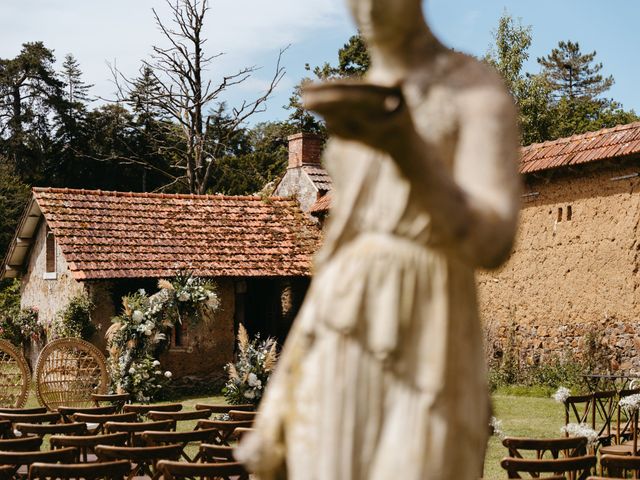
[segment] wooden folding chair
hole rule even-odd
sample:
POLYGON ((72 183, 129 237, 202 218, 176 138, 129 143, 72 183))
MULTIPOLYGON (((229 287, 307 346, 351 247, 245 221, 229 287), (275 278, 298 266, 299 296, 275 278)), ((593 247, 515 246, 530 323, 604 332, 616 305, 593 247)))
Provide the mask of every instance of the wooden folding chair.
POLYGON ((91 397, 95 405, 96 406, 100 406, 101 403, 107 403, 116 406, 118 412, 121 411, 124 404, 130 400, 130 394, 126 393, 120 394, 100 394, 92 393, 91 397))
POLYGON ((5 466, 0 466, 0 480, 13 480, 15 472, 15 469, 11 466, 7 465, 5 466))
POLYGON ((232 437, 238 440, 241 440, 245 435, 254 431, 254 428, 238 427, 233 432, 232 437))
POLYGON ((27 471, 27 467, 36 462, 51 463, 57 462, 68 463, 72 463, 77 456, 77 452, 75 448, 67 448, 57 450, 41 452, 40 451, 12 452, 0 451, 0 465, 9 465, 13 470, 12 476, 16 478, 21 478, 26 477, 27 471))
POLYGON ((101 461, 112 460, 127 460, 131 462, 133 466, 127 478, 131 479, 135 477, 147 475, 153 479, 159 478, 160 474, 156 466, 159 461, 165 459, 177 461, 181 454, 182 449, 180 445, 167 445, 163 446, 139 447, 96 446, 95 451, 97 456, 101 461))
POLYGON ((632 439, 616 445, 602 446, 600 450, 601 455, 629 455, 633 456, 638 455, 638 430, 638 420, 639 414, 637 410, 630 415, 630 427, 632 434, 632 439))
POLYGON ((158 411, 152 410, 147 413, 147 418, 154 421, 167 420, 173 420, 177 422, 184 421, 199 420, 208 419, 212 415, 211 411, 206 410, 186 411, 188 412, 180 411, 176 412, 166 411, 158 411))
POLYGON ((108 422, 138 422, 138 415, 133 412, 129 413, 119 413, 98 415, 94 414, 79 413, 73 414, 71 418, 76 422, 82 422, 87 424, 89 433, 93 435, 103 433, 104 429, 104 424, 108 422))
POLYGON ((212 480, 229 480, 232 478, 239 480, 248 480, 249 476, 243 466, 239 462, 219 463, 191 463, 168 461, 163 460, 158 463, 158 470, 162 473, 164 480, 192 479, 197 478, 212 480))
POLYGON ((170 411, 174 412, 181 411, 184 406, 180 403, 168 403, 166 404, 156 404, 152 405, 146 404, 130 404, 124 405, 122 411, 126 413, 134 412, 140 415, 145 415, 151 411, 170 411))
POLYGON ((632 420, 631 416, 627 415, 623 408, 619 405, 619 401, 626 397, 633 395, 640 394, 640 388, 635 388, 633 389, 627 389, 621 390, 618 394, 618 402, 616 410, 616 424, 612 428, 612 432, 615 436, 614 439, 616 444, 622 444, 623 442, 632 438, 632 420))
POLYGON ((590 426, 592 418, 591 415, 593 408, 594 399, 592 394, 585 395, 570 396, 564 401, 565 413, 565 426, 572 422, 580 424, 584 423, 590 426))
POLYGON ((250 428, 254 422, 250 421, 229 421, 207 420, 200 420, 197 425, 196 429, 209 429, 213 428, 217 430, 218 434, 212 443, 220 445, 229 445, 230 442, 235 439, 234 431, 238 428, 250 428))
POLYGON ((609 477, 613 476, 627 478, 630 474, 633 479, 640 478, 640 456, 633 456, 611 455, 605 454, 600 457, 601 475, 605 477, 609 477))
POLYGON ((71 464, 45 463, 37 462, 32 464, 29 469, 29 480, 53 480, 57 479, 64 480, 76 479, 91 480, 105 479, 110 480, 122 480, 126 478, 131 470, 131 464, 127 461, 115 461, 111 462, 84 464, 71 464))
POLYGON ((612 431, 612 422, 618 401, 618 393, 614 390, 600 391, 593 392, 593 407, 591 411, 591 427, 598 433, 597 441, 599 445, 610 445, 615 434, 612 431))
POLYGON ((507 449, 510 457, 519 458, 524 458, 528 457, 522 453, 526 452, 530 452, 528 456, 538 459, 542 459, 547 455, 553 459, 557 459, 561 457, 577 457, 587 455, 587 446, 588 440, 584 437, 567 437, 548 439, 539 439, 519 437, 505 437, 502 443, 507 449))
POLYGON ((128 445, 132 447, 141 444, 136 438, 137 434, 147 431, 175 431, 176 426, 176 422, 172 420, 162 420, 164 421, 146 422, 106 422, 104 425, 104 431, 107 433, 111 433, 126 432, 129 436, 128 445))
POLYGON ((67 423, 73 422, 72 417, 75 414, 82 414, 105 415, 112 414, 116 413, 117 407, 113 406, 73 407, 75 406, 61 406, 56 409, 62 416, 62 420, 67 423))
POLYGON ((257 412, 253 411, 231 410, 227 413, 233 421, 255 421, 257 416, 257 412))
POLYGON ((25 436, 17 438, 0 439, 0 451, 36 451, 40 449, 43 442, 42 437, 36 436, 25 436))
POLYGON ((17 423, 44 424, 48 423, 51 424, 59 422, 61 419, 61 414, 56 412, 51 412, 47 413, 37 413, 33 414, 17 413, 0 413, 0 419, 8 420, 13 423, 17 423))
POLYGON ((255 405, 251 404, 230 405, 222 404, 216 404, 198 403, 194 406, 196 410, 209 410, 213 413, 218 414, 222 414, 229 413, 230 410, 255 411, 255 405))
POLYGON ((15 430, 21 433, 22 435, 29 434, 40 436, 51 435, 87 435, 88 432, 86 423, 45 424, 16 423, 14 426, 15 430))
POLYGON ((199 454, 201 461, 207 463, 213 463, 236 462, 233 453, 234 447, 228 446, 216 445, 204 443, 200 445, 199 454))
POLYGON ((12 408, 0 407, 0 413, 12 414, 16 414, 18 415, 22 414, 26 415, 33 414, 41 414, 46 413, 49 411, 44 407, 16 408, 12 408))
POLYGON ((541 473, 562 474, 572 480, 586 480, 587 477, 593 474, 596 463, 596 456, 592 455, 587 456, 553 459, 527 459, 507 457, 502 460, 501 465, 507 472, 508 478, 545 478, 540 476, 541 473), (526 472, 530 477, 523 477, 519 475, 526 472))
POLYGON ((95 460, 89 456, 94 454, 95 447, 99 445, 125 446, 129 438, 128 432, 98 435, 78 436, 57 435, 50 437, 49 442, 52 449, 56 449, 68 447, 75 447, 78 451, 78 462, 86 462, 95 460))
POLYGON ((188 462, 196 462, 200 460, 201 453, 199 450, 193 457, 187 450, 187 446, 192 443, 196 442, 205 443, 213 441, 219 433, 216 429, 201 429, 197 430, 182 432, 156 432, 146 431, 141 434, 144 443, 149 446, 164 445, 180 445, 182 449, 181 454, 181 458, 188 462))

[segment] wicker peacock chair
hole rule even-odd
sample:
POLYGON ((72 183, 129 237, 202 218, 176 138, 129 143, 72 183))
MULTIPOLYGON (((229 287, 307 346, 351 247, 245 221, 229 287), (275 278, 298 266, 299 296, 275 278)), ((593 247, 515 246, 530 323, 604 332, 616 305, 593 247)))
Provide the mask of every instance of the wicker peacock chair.
POLYGON ((9 408, 19 408, 24 406, 27 399, 31 376, 28 365, 22 353, 12 344, 5 340, 0 340, 0 407, 9 408))
POLYGON ((38 359, 36 367, 36 392, 39 403, 52 411, 60 406, 72 406, 81 407, 93 405, 92 393, 106 394, 108 383, 108 377, 105 358, 97 348, 88 342, 77 338, 65 338, 52 341, 45 346, 38 359))

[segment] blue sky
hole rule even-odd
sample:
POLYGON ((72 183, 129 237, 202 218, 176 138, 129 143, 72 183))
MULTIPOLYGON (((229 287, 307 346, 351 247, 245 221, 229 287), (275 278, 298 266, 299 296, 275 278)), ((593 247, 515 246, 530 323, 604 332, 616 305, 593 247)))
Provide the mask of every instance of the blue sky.
MULTIPOLYGON (((482 56, 491 44, 491 33, 504 9, 533 28, 533 42, 528 71, 537 72, 536 57, 547 54, 560 40, 578 41, 585 52, 597 50, 597 57, 604 65, 604 72, 615 77, 616 83, 609 93, 612 97, 640 113, 640 89, 637 84, 640 77, 640 30, 637 25, 640 14, 640 3, 636 0, 619 0, 612 2, 592 0, 426 0, 425 7, 433 30, 447 44, 458 50, 482 56)), ((268 110, 255 119, 261 121, 285 118, 288 114, 281 107, 286 104, 292 88, 305 73, 304 64, 318 65, 326 61, 335 62, 338 49, 355 31, 342 0, 212 0, 206 31, 208 53, 226 52, 212 65, 209 75, 213 82, 243 66, 254 65, 262 67, 251 80, 236 88, 225 99, 232 105, 259 94, 273 71, 279 48, 290 45, 283 62, 288 72, 268 106, 268 110)), ((0 0, 0 58, 9 58, 18 54, 22 42, 42 40, 61 60, 68 51, 77 57, 89 83, 95 84, 94 94, 109 98, 113 91, 107 62, 114 63, 126 74, 135 75, 141 59, 146 58, 153 44, 162 41, 152 19, 151 8, 156 7, 162 16, 167 10, 162 0, 0 0)))

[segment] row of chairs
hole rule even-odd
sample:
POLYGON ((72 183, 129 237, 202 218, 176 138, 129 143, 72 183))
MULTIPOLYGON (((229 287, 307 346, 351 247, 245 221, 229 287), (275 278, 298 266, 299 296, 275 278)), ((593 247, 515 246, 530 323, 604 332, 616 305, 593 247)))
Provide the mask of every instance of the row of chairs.
POLYGON ((509 478, 539 478, 546 474, 551 474, 550 478, 559 479, 580 480, 600 478, 625 478, 628 474, 640 479, 640 456, 600 455, 600 477, 592 477, 596 472, 597 456, 588 454, 588 440, 584 437, 577 437, 546 439, 508 437, 503 440, 503 445, 507 448, 509 456, 501 460, 501 465, 506 471, 509 478))
POLYGON ((198 404, 195 411, 182 412, 182 404, 124 405, 120 408, 90 407, 60 407, 57 412, 47 412, 40 409, 0 409, 0 463, 8 466, 0 468, 0 480, 3 469, 10 478, 25 478, 28 465, 30 478, 39 478, 47 472, 61 478, 116 478, 140 476, 179 478, 183 475, 225 478, 229 475, 248 478, 241 465, 233 461, 229 444, 235 436, 243 434, 251 427, 255 414, 247 404, 238 410, 230 406, 198 404), (194 430, 176 431, 177 422, 197 421, 194 430), (105 476, 105 470, 101 464, 90 463, 96 461, 117 465, 111 471, 115 476, 105 476), (49 439, 50 451, 40 451, 44 435, 52 435, 49 439), (210 420, 213 413, 223 413, 229 416, 229 420, 210 420), (196 452, 191 446, 194 442, 200 445, 196 452))

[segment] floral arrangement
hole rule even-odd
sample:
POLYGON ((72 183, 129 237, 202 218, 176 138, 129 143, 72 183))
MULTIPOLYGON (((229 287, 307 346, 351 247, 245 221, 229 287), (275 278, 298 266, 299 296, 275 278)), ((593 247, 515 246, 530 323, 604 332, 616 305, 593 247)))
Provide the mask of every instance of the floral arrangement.
POLYGON ((571 392, 568 388, 560 386, 557 390, 552 396, 552 397, 556 402, 564 404, 569 397, 571 396, 571 392))
POLYGON ((561 432, 566 434, 571 437, 586 437, 589 444, 594 444, 598 437, 598 433, 584 423, 576 424, 578 423, 570 423, 561 428, 561 432))
POLYGON ((270 375, 277 363, 277 344, 273 338, 268 338, 261 342, 259 334, 251 341, 244 326, 240 323, 238 334, 238 358, 236 362, 228 364, 226 368, 229 378, 222 391, 227 401, 231 404, 238 404, 249 403, 258 404, 262 396, 270 375))
POLYGON ((619 406, 629 415, 635 413, 640 407, 640 394, 635 394, 622 397, 619 402, 619 406))
POLYGON ((194 323, 203 319, 211 319, 213 313, 219 306, 219 301, 213 284, 187 274, 181 274, 171 281, 161 279, 158 284, 159 290, 156 294, 150 296, 143 290, 123 298, 123 309, 120 315, 112 319, 112 324, 106 334, 112 390, 118 393, 127 392, 139 402, 149 402, 157 398, 158 394, 162 392, 172 375, 169 371, 162 372, 157 358, 168 345, 168 336, 175 325, 188 319, 194 323))
POLYGON ((492 416, 489 423, 490 428, 493 436, 495 436, 502 440, 503 439, 504 439, 506 435, 502 429, 502 421, 498 419, 494 416, 492 416))

